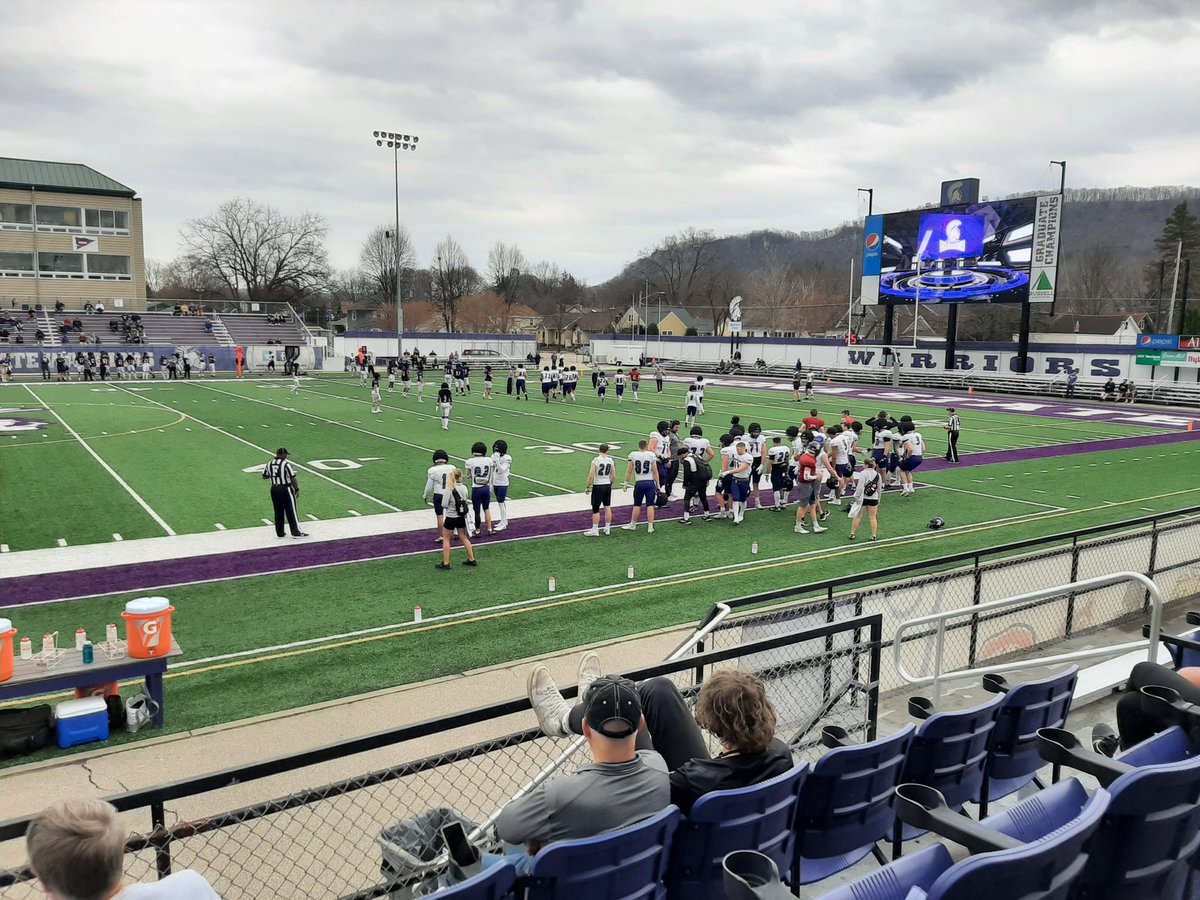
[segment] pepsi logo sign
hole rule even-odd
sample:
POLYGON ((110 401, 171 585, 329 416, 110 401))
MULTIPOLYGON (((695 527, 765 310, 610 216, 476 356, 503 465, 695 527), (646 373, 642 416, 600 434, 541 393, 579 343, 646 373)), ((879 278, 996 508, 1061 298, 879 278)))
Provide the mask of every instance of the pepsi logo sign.
POLYGON ((865 240, 865 246, 867 250, 873 250, 880 245, 881 238, 880 234, 876 232, 868 233, 865 240))

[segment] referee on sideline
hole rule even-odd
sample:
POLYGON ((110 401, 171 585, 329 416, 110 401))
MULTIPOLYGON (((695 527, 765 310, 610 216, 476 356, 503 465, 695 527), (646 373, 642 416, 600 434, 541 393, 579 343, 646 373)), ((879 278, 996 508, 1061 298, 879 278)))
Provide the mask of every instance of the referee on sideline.
POLYGON ((271 482, 270 493, 274 511, 274 521, 276 533, 280 537, 285 537, 284 526, 285 517, 293 537, 303 537, 308 535, 301 531, 297 522, 296 503, 300 490, 298 485, 294 466, 288 459, 288 452, 286 448, 279 448, 275 456, 263 469, 263 479, 271 482))
POLYGON ((958 441, 961 430, 961 420, 956 412, 955 408, 951 407, 947 409, 949 415, 948 420, 944 427, 947 432, 948 442, 945 460, 951 462, 955 463, 959 462, 958 446, 958 441))

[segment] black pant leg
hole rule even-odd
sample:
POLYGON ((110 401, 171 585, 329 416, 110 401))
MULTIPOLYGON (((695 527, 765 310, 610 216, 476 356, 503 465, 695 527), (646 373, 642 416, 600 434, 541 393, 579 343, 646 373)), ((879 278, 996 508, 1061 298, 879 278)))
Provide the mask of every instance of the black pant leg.
POLYGON ((663 756, 669 770, 674 771, 692 759, 710 759, 710 754, 701 731, 680 693, 669 679, 660 677, 645 680, 638 687, 648 731, 655 750, 663 756))
POLYGON ((958 447, 957 448, 959 433, 953 431, 949 433, 949 442, 948 457, 951 461, 956 462, 959 460, 958 447))
POLYGON ((287 505, 287 501, 283 492, 287 490, 286 486, 272 485, 270 491, 274 512, 274 522, 277 535, 281 537, 285 534, 284 527, 287 505))
POLYGON ((295 496, 290 487, 285 487, 284 508, 287 521, 293 536, 299 536, 301 532, 298 522, 297 517, 295 496))
POLYGON ((1128 748, 1169 727, 1171 723, 1143 712, 1141 706, 1140 689, 1149 686, 1161 686, 1177 691, 1185 702, 1200 704, 1200 688, 1168 667, 1149 662, 1143 662, 1135 665, 1131 673, 1127 691, 1117 702, 1117 721, 1122 747, 1128 748))

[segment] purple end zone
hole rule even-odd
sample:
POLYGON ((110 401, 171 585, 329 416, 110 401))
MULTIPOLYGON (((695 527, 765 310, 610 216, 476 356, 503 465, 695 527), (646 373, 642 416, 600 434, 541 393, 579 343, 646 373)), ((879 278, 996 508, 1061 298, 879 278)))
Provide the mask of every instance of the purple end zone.
MULTIPOLYGON (((438 553, 431 514, 430 528, 419 531, 299 544, 289 538, 282 538, 278 547, 222 554, 0 579, 0 608, 71 598, 111 594, 221 579, 258 575, 427 552, 438 553)), ((966 455, 955 465, 931 453, 920 471, 924 472, 991 464, 1021 462, 1107 451, 1130 450, 1200 440, 1200 432, 1176 432, 1015 450, 980 452, 966 455)), ((590 513, 583 511, 512 520, 498 540, 505 541, 578 533, 590 525, 590 513)), ((679 519, 678 497, 670 508, 657 510, 657 520, 679 519)), ((625 508, 618 512, 619 524, 627 520, 625 508)), ((485 547, 492 538, 482 538, 485 547)))

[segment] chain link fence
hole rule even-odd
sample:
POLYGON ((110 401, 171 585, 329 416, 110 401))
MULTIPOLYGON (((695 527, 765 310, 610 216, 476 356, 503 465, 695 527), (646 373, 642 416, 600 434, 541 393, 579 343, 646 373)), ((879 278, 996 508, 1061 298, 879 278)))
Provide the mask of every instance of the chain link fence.
MULTIPOLYGON (((1034 553, 983 561, 982 554, 961 568, 838 592, 833 582, 824 583, 807 592, 801 588, 781 605, 726 620, 707 638, 710 647, 864 615, 882 616, 884 646, 888 647, 899 623, 949 609, 968 607, 1119 571, 1144 572, 1156 582, 1168 608, 1200 597, 1200 519, 1188 518, 1087 540, 1077 540, 1034 553)), ((968 615, 947 625, 942 667, 947 671, 1003 661, 1039 651, 1051 645, 1143 619, 1148 608, 1145 591, 1127 584, 1081 592, 1067 591, 1060 596, 987 615, 968 615)), ((910 672, 931 672, 936 646, 931 633, 912 632, 904 638, 903 661, 910 672)), ((890 664, 881 674, 880 687, 885 694, 905 685, 890 664)), ((735 607, 747 605, 753 598, 728 603, 735 607)))
MULTIPOLYGON (((444 866, 436 848, 413 833, 414 820, 430 819, 429 834, 448 817, 458 817, 494 845, 489 819, 533 779, 570 773, 591 759, 578 740, 552 739, 526 726, 532 721, 528 700, 517 700, 398 731, 385 749, 396 762, 383 768, 209 816, 177 820, 176 802, 196 795, 184 784, 168 786, 116 804, 145 825, 147 808, 155 829, 130 836, 125 871, 129 881, 149 881, 184 868, 203 874, 225 900, 278 897, 349 898, 422 896, 444 866), (431 745, 452 748, 429 754, 431 745)), ((737 667, 759 674, 778 713, 778 735, 792 744, 799 759, 815 758, 820 726, 834 722, 863 738, 873 738, 881 651, 879 619, 867 617, 809 628, 805 622, 783 634, 767 634, 748 627, 744 640, 628 674, 638 682, 656 676, 670 679, 692 706, 705 678, 719 668, 737 667)), ((25 870, 0 871, 0 900, 32 900, 42 895, 25 870)), ((19 840, 23 823, 0 826, 0 839, 19 840)), ((223 779, 233 784, 239 772, 226 772, 223 779)), ((297 757, 293 769, 308 765, 297 757)))

